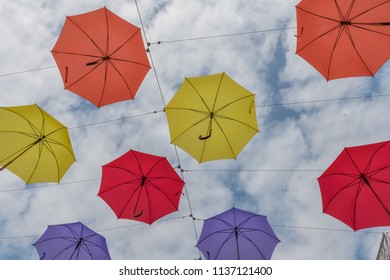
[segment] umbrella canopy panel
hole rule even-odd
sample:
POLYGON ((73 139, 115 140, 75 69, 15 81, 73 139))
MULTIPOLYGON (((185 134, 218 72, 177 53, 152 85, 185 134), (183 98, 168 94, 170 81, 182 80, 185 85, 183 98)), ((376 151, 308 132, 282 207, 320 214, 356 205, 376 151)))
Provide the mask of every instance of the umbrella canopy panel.
POLYGON ((103 8, 86 13, 67 17, 62 30, 52 52, 62 77, 65 88, 83 97, 98 107, 117 102, 134 98, 139 87, 150 68, 143 41, 140 28, 124 20, 106 8, 103 8))
POLYGON ((99 234, 98 234, 80 222, 74 223, 54 225, 49 225, 45 232, 43 234, 33 245, 36 249, 39 255, 41 260, 110 260, 111 258, 107 246, 105 238, 99 234))
POLYGON ((5 168, 17 175, 27 183, 50 182, 59 182, 68 169, 75 161, 73 150, 67 128, 38 106, 34 105, 19 106, 13 107, 0 107, 0 148, 0 159, 1 171, 5 168))
POLYGON ((208 259, 213 259, 230 260, 237 259, 256 260, 271 259, 272 254, 276 246, 280 241, 274 233, 265 216, 238 209, 233 207, 229 210, 205 220, 199 240, 196 246, 200 249, 203 255, 208 259))
POLYGON ((255 95, 234 81, 225 73, 211 75, 191 78, 186 78, 175 95, 167 105, 165 109, 170 131, 171 143, 179 147, 187 152, 200 162, 222 159, 227 159, 236 158, 241 151, 245 146, 254 136, 258 131, 258 127, 255 108, 255 95))
POLYGON ((363 76, 373 76, 378 70, 390 57, 390 0, 382 0, 358 1, 352 0, 303 0, 296 6, 297 20, 297 42, 296 53, 307 61, 315 68, 328 80, 350 77, 363 76))
POLYGON ((383 142, 352 147, 346 147, 318 179, 322 199, 323 211, 345 223, 354 230, 366 228, 390 225, 390 141, 383 142))
POLYGON ((183 181, 169 163, 166 158, 131 150, 122 156, 103 166, 101 185, 98 195, 112 208, 118 218, 132 219, 150 224, 162 217, 177 210, 184 185, 183 181))

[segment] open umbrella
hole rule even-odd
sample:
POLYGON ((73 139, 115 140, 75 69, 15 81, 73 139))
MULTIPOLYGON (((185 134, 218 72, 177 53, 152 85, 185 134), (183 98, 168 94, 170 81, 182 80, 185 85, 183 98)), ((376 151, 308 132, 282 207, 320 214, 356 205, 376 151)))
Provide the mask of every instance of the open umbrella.
POLYGON ((189 78, 187 77, 175 95, 165 107, 165 111, 169 126, 171 143, 181 148, 191 155, 200 162, 222 159, 227 159, 236 158, 241 151, 245 146, 258 131, 258 127, 255 108, 255 95, 234 81, 225 72, 213 75, 189 78))
POLYGON ((297 20, 297 44, 296 53, 307 61, 315 68, 328 80, 340 78, 362 76, 373 76, 378 70, 390 57, 390 0, 382 0, 358 1, 352 0, 303 0, 296 6, 297 20))
POLYGON ((38 240, 33 245, 36 249, 41 260, 111 260, 105 238, 92 230, 80 222, 54 225, 49 225, 46 230, 38 240))
POLYGON ((67 17, 62 30, 52 50, 53 55, 62 77, 65 89, 73 92, 83 97, 98 107, 117 102, 134 98, 139 87, 150 68, 143 41, 140 28, 131 24, 104 7, 100 9, 86 13, 67 17))
POLYGON ((123 218, 135 220, 150 224, 162 217, 177 210, 184 183, 169 163, 166 158, 154 155, 139 152, 131 149, 130 151, 102 167, 102 177, 100 189, 98 194, 112 209, 118 218, 123 218))
POLYGON ((233 207, 229 210, 205 220, 199 240, 196 246, 207 259, 231 260, 235 259, 240 260, 256 260, 271 259, 272 254, 276 246, 280 241, 274 233, 265 216, 238 209, 233 207))
POLYGON ((0 163, 1 167, 0 170, 7 169, 17 175, 27 183, 50 182, 59 182, 67 170, 75 161, 75 159, 67 128, 38 106, 34 105, 19 106, 13 107, 0 107, 0 163))
POLYGON ((390 225, 390 141, 376 143, 351 147, 346 147, 318 179, 322 200, 323 212, 328 214, 338 219, 350 227, 354 230, 366 228, 390 225))

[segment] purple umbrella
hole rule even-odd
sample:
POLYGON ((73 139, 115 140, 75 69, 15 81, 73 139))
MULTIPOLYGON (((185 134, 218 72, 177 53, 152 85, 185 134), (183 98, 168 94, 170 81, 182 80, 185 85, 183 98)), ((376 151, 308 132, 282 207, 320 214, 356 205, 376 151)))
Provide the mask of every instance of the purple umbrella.
POLYGON ((241 210, 233 207, 231 209, 205 220, 199 240, 196 246, 207 259, 215 259, 228 260, 239 259, 254 260, 271 259, 272 254, 276 246, 280 241, 273 231, 267 220, 266 216, 264 216, 241 210))
POLYGON ((39 239, 38 241, 33 244, 39 255, 41 260, 107 260, 111 260, 107 247, 105 238, 90 229, 80 222, 55 225, 50 225, 39 239))

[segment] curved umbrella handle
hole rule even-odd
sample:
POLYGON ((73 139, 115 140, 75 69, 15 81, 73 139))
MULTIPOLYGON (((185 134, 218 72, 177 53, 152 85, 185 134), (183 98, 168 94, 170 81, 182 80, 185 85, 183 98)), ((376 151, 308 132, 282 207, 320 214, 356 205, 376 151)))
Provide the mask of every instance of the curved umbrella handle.
POLYGON ((295 35, 295 37, 300 38, 298 37, 302 36, 304 27, 302 26, 299 34, 295 35))
POLYGON ((211 129, 206 136, 199 135, 199 140, 206 140, 211 137, 211 129))
POLYGON ((137 212, 136 206, 137 207, 136 205, 133 211, 133 217, 137 218, 141 216, 143 214, 144 210, 142 208, 141 211, 139 213, 135 213, 137 212))
POLYGON ((46 253, 44 251, 42 255, 44 255, 39 259, 42 260, 46 257, 46 253))

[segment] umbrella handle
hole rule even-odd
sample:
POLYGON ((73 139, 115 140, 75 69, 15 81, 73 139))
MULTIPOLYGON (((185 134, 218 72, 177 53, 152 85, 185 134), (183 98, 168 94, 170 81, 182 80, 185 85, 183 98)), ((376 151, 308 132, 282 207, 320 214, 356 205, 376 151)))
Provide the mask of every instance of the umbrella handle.
POLYGON ((46 253, 44 251, 42 255, 44 255, 39 259, 42 260, 46 257, 46 253))
POLYGON ((206 140, 211 137, 211 129, 206 136, 199 135, 199 140, 206 140))
POLYGON ((137 210, 135 206, 133 213, 133 217, 137 218, 141 216, 143 214, 144 210, 142 208, 141 210, 138 214, 137 212, 136 214, 137 210))
POLYGON ((302 26, 299 34, 295 35, 295 37, 300 38, 298 37, 302 36, 304 27, 302 26))

